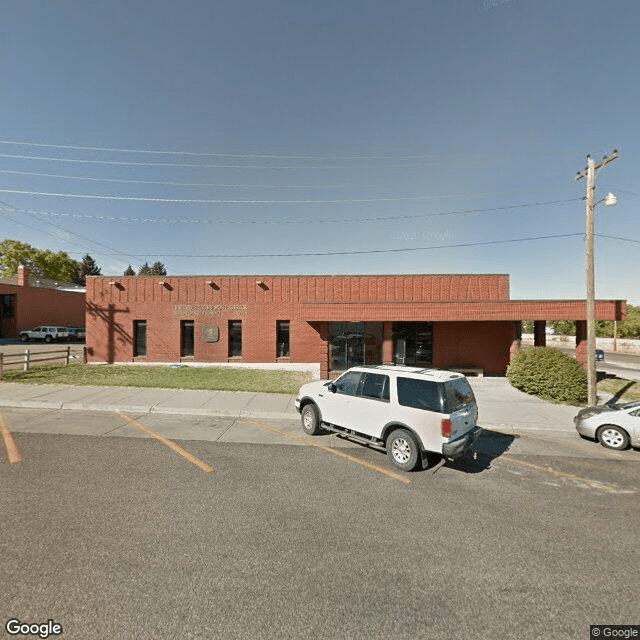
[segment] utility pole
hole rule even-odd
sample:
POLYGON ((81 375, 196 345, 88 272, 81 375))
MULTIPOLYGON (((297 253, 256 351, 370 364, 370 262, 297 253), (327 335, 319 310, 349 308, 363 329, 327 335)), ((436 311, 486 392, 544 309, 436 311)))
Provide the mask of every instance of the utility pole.
POLYGON ((586 189, 586 290, 587 354, 587 384, 588 406, 595 406, 597 402, 596 386, 597 380, 595 354, 596 345, 595 334, 595 288, 594 265, 594 219, 595 197, 595 179, 596 171, 614 160, 618 157, 618 151, 614 149, 612 153, 596 164, 591 156, 587 156, 587 166, 582 172, 578 172, 575 179, 578 180, 586 176, 587 180, 586 189))

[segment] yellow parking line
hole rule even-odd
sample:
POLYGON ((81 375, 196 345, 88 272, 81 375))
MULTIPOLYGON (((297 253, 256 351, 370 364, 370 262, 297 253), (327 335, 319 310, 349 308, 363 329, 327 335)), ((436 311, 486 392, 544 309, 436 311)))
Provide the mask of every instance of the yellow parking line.
POLYGON ((521 460, 509 457, 500 459, 506 462, 540 471, 559 478, 571 480, 579 484, 585 485, 591 488, 611 493, 635 493, 635 490, 627 490, 619 489, 614 485, 604 482, 578 476, 570 473, 558 471, 549 466, 545 467, 521 460))
POLYGON ((406 484, 411 484, 411 479, 394 472, 332 448, 310 442, 298 436, 264 424, 248 419, 244 419, 240 421, 254 426, 262 430, 276 434, 292 440, 297 441, 306 446, 314 447, 324 451, 338 456, 377 472, 397 480, 406 484))
POLYGON ((2 435, 8 458, 10 463, 14 464, 19 462, 23 459, 11 432, 5 422, 4 417, 0 411, 0 431, 2 435))
POLYGON ((118 411, 117 414, 144 433, 157 440, 178 454, 198 467, 206 473, 210 473, 215 469, 170 440, 156 433, 145 427, 135 420, 118 411))
MULTIPOLYGON (((583 453, 589 453, 589 451, 594 445, 594 443, 582 440, 564 441, 560 439, 535 435, 531 435, 525 432, 518 434, 524 439, 539 441, 566 448, 570 448, 583 453)), ((633 458, 628 457, 613 450, 601 447, 592 450, 597 451, 606 452, 616 459, 627 460, 633 460, 633 458)), ((499 434, 504 432, 495 432, 499 434)))

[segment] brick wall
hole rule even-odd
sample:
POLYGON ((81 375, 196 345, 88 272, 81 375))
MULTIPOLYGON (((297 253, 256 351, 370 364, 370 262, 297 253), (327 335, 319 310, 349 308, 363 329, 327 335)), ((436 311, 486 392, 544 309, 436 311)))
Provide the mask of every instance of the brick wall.
POLYGON ((15 295, 15 317, 3 323, 4 332, 3 337, 12 338, 18 337, 20 330, 33 328, 39 325, 70 326, 85 326, 85 294, 81 292, 69 292, 52 289, 0 284, 0 295, 15 295))
POLYGON ((444 368, 456 366, 472 366, 481 367, 487 375, 503 375, 510 361, 510 349, 515 337, 515 326, 513 322, 440 322, 434 324, 434 333, 433 338, 434 348, 433 365, 437 368, 444 368))
MULTIPOLYGON (((324 321, 353 321, 365 319, 373 321, 399 320, 464 321, 517 321, 525 319, 565 320, 575 320, 585 317, 585 300, 560 300, 556 301, 509 301, 435 302, 375 302, 313 303, 301 302, 301 316, 307 320, 324 321)), ((596 318, 600 320, 620 320, 626 318, 626 305, 624 301, 608 300, 597 300, 596 305, 596 318)))
MULTIPOLYGON (((504 373, 514 338, 514 321, 524 319, 578 319, 585 316, 585 301, 509 301, 509 281, 506 275, 407 275, 385 276, 195 276, 173 277, 88 277, 87 282, 87 347, 89 361, 112 362, 133 360, 133 329, 135 320, 147 320, 147 354, 142 360, 174 363, 180 359, 180 320, 194 320, 194 361, 229 362, 229 320, 242 320, 242 362, 276 362, 276 321, 290 320, 290 362, 319 362, 325 371, 328 362, 327 327, 329 321, 386 321, 413 320, 434 322, 435 366, 473 364, 483 367, 488 373, 504 373), (214 343, 205 342, 202 332, 205 325, 217 325, 220 339, 214 343)), ((599 319, 619 319, 626 312, 622 301, 597 301, 596 313, 599 319)))
POLYGON ((40 325, 67 326, 85 326, 85 293, 81 291, 68 291, 42 286, 29 286, 29 269, 20 264, 15 279, 0 281, 0 295, 12 295, 15 303, 14 318, 3 318, 2 327, 2 337, 16 338, 21 330, 30 329, 40 325))
POLYGON ((16 304, 16 316, 18 330, 47 324, 63 326, 85 326, 85 295, 81 292, 71 292, 49 289, 29 287, 18 289, 16 304))

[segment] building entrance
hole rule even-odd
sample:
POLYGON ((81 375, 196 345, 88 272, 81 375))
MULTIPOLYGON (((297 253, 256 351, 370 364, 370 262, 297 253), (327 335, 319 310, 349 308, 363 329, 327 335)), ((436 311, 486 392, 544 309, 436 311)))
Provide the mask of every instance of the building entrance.
POLYGON ((428 367, 433 365, 433 322, 394 322, 392 326, 393 340, 394 364, 398 364, 410 366, 428 367))
POLYGON ((343 371, 351 367, 366 364, 382 364, 382 345, 383 327, 382 323, 370 322, 330 322, 329 327, 329 371, 343 371))
POLYGON ((17 336, 17 332, 15 316, 16 300, 15 294, 6 294, 4 295, 0 295, 0 338, 13 337, 17 336))

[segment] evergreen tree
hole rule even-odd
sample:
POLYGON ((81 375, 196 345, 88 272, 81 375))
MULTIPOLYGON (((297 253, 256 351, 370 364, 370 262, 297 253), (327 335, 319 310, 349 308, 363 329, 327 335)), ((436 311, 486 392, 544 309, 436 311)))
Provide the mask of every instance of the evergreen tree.
POLYGON ((151 266, 150 275, 166 276, 167 272, 165 267, 163 263, 159 261, 157 261, 151 266))
POLYGON ((98 276, 102 275, 101 270, 93 258, 87 253, 78 264, 77 270, 73 277, 72 281, 77 284, 86 285, 86 276, 98 276))
POLYGON ((129 264, 127 268, 124 272, 123 275, 126 276, 134 276, 136 275, 134 270, 130 264, 129 264))
POLYGON ((148 262, 145 262, 140 268, 138 272, 139 277, 140 276, 146 276, 153 275, 151 272, 151 268, 148 264, 148 262))

